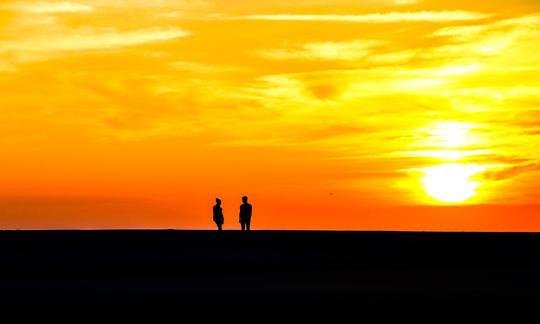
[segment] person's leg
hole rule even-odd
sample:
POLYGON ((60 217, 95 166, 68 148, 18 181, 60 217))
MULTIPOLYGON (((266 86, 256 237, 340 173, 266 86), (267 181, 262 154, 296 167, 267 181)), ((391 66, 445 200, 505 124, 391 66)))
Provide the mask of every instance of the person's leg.
POLYGON ((250 229, 250 220, 247 220, 246 225, 248 232, 250 229))
POLYGON ((243 222, 241 222, 241 230, 244 231, 245 229, 245 223, 243 222))
POLYGON ((222 224, 218 224, 218 230, 221 231, 222 229, 222 224))

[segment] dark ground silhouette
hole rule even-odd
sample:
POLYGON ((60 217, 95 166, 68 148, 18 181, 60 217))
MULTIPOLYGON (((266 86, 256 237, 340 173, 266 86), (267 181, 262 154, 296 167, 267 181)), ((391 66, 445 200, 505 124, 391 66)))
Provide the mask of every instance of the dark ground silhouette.
POLYGON ((385 304, 390 303, 540 303, 540 234, 479 233, 264 231, 253 231, 247 236, 240 231, 164 231, 0 231, 0 303, 37 303, 60 304, 95 303, 178 303, 182 304, 313 303, 385 304))

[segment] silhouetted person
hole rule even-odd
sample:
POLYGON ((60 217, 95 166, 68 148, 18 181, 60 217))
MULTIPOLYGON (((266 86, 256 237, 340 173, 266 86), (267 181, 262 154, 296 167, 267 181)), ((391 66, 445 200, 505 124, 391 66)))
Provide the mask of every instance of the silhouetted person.
POLYGON ((216 204, 217 205, 213 206, 213 219, 217 226, 220 231, 222 230, 222 226, 224 222, 224 217, 221 206, 221 200, 218 198, 216 198, 216 204))
POLYGON ((243 203, 240 207, 239 221, 240 221, 242 231, 246 230, 248 231, 250 230, 250 226, 252 213, 252 205, 247 202, 248 201, 248 197, 243 195, 242 199, 243 203))

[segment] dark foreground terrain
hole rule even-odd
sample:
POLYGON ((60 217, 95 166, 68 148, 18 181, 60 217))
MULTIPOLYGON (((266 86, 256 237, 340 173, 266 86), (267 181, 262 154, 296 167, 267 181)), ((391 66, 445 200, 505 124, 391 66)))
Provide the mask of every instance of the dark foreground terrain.
POLYGON ((247 233, 236 231, 165 231, 0 231, 0 298, 2 303, 196 303, 206 304, 219 303, 347 303, 370 304, 403 303, 507 303, 540 302, 540 234, 518 233, 337 232, 297 231, 254 231, 247 233))

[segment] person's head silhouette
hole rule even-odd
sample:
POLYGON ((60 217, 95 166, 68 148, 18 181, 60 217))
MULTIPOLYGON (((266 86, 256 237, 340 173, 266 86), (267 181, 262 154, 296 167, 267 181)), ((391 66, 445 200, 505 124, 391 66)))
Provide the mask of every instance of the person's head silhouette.
POLYGON ((242 202, 245 203, 249 202, 248 201, 248 197, 247 196, 243 196, 242 198, 242 202))
POLYGON ((217 199, 215 200, 217 205, 221 205, 221 200, 219 198, 215 198, 217 199))

